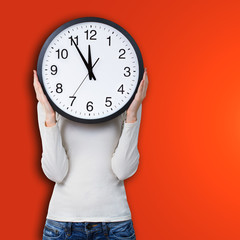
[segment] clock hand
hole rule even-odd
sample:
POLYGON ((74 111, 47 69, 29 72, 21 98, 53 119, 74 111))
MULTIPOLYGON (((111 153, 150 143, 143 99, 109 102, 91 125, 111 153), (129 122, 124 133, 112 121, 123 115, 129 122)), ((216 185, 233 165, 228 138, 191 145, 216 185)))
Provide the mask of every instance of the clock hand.
POLYGON ((98 58, 95 62, 93 66, 92 65, 92 69, 96 64, 100 58, 98 58))
POLYGON ((90 45, 88 45, 88 63, 90 72, 89 73, 90 80, 93 78, 95 81, 96 79, 92 71, 92 67, 93 69, 92 65, 91 50, 90 45))
POLYGON ((78 87, 72 96, 75 96, 76 93, 83 83, 89 74, 89 72, 84 78, 83 80, 78 87))
MULTIPOLYGON (((83 80, 78 87, 72 96, 74 96, 77 92, 78 90, 81 86, 89 74, 89 72, 84 78, 83 80)), ((92 65, 92 69, 96 64, 98 62, 99 58, 95 61, 95 62, 93 66, 92 65)))
POLYGON ((75 42, 76 41, 72 41, 77 50, 80 55, 80 56, 83 61, 85 65, 88 70, 89 75, 90 79, 90 81, 92 77, 96 79, 91 70, 91 68, 84 57, 82 53, 75 42))

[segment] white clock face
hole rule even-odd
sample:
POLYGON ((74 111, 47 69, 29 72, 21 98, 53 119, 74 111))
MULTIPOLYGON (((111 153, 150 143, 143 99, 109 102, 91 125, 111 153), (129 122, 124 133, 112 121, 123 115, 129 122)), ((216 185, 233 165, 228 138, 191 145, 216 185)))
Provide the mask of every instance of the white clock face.
POLYGON ((129 101, 134 94, 139 83, 140 70, 138 57, 134 47, 126 36, 119 30, 105 23, 92 21, 86 21, 73 24, 65 28, 55 35, 45 50, 41 64, 41 79, 47 94, 53 103, 66 114, 76 119, 94 120, 107 118, 112 115, 120 111, 129 101))

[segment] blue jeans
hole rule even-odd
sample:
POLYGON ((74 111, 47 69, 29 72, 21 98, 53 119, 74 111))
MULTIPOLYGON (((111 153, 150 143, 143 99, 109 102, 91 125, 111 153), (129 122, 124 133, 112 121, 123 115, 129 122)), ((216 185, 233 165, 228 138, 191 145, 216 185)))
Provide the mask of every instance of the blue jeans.
POLYGON ((136 240, 135 231, 133 225, 133 223, 131 219, 125 221, 111 222, 64 222, 47 219, 46 220, 43 232, 43 240, 125 240, 123 239, 130 240, 136 240))

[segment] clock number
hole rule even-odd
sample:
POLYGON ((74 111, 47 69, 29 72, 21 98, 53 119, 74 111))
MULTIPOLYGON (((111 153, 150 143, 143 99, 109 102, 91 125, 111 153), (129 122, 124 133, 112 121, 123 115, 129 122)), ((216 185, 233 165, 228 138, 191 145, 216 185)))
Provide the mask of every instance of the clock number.
POLYGON ((112 104, 111 100, 110 102, 111 97, 106 97, 106 101, 105 105, 106 107, 110 107, 112 104), (109 105, 107 105, 108 102, 109 105))
POLYGON ((58 93, 62 93, 63 92, 62 85, 61 83, 57 83, 56 86, 56 92, 58 93))
POLYGON ((87 41, 88 39, 93 40, 97 40, 97 39, 93 37, 96 36, 97 32, 96 30, 91 30, 89 35, 89 30, 87 30, 83 33, 86 33, 86 37, 87 41), (89 39, 89 36, 91 34, 93 35, 91 35, 89 39))
POLYGON ((111 36, 110 36, 106 39, 109 39, 109 46, 111 46, 111 36))
POLYGON ((71 40, 71 47, 74 43, 77 45, 78 45, 78 36, 75 37, 73 38, 72 36, 68 38, 71 40), (75 40, 74 39, 75 39, 75 40))
POLYGON ((92 111, 93 109, 93 105, 90 105, 94 103, 90 101, 89 101, 86 106, 86 108, 88 111, 92 111))
POLYGON ((62 58, 65 59, 68 57, 68 53, 67 49, 62 49, 61 52, 59 48, 58 50, 55 51, 58 53, 58 59, 62 58))
POLYGON ((125 77, 129 77, 131 75, 131 72, 130 72, 130 67, 126 67, 123 69, 126 70, 126 73, 124 73, 124 75, 125 77), (127 73, 127 74, 126 74, 127 73))
POLYGON ((123 52, 122 53, 121 55, 120 53, 119 59, 125 59, 125 57, 123 56, 126 52, 125 49, 121 49, 120 48, 119 53, 123 52))
POLYGON ((70 106, 72 106, 74 101, 76 98, 76 96, 69 96, 69 98, 73 98, 73 99, 70 106))
POLYGON ((51 69, 51 73, 52 75, 56 75, 57 73, 57 66, 56 65, 52 65, 50 69, 51 69))
POLYGON ((122 94, 126 91, 123 90, 123 84, 119 87, 118 92, 121 92, 122 94))

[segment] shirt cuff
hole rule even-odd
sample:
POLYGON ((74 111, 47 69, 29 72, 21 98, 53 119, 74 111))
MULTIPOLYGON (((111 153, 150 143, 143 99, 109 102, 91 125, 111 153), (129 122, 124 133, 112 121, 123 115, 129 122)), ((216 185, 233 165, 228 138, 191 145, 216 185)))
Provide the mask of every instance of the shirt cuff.
POLYGON ((126 120, 124 120, 124 128, 131 128, 137 125, 138 121, 136 120, 135 122, 129 123, 131 122, 126 122, 126 120))
POLYGON ((45 125, 45 121, 43 122, 44 130, 45 134, 50 134, 54 132, 58 131, 58 121, 56 121, 56 124, 52 126, 49 127, 45 125))
POLYGON ((46 121, 44 121, 44 124, 45 128, 54 128, 57 124, 57 120, 55 124, 56 125, 50 126, 46 126, 46 121))

